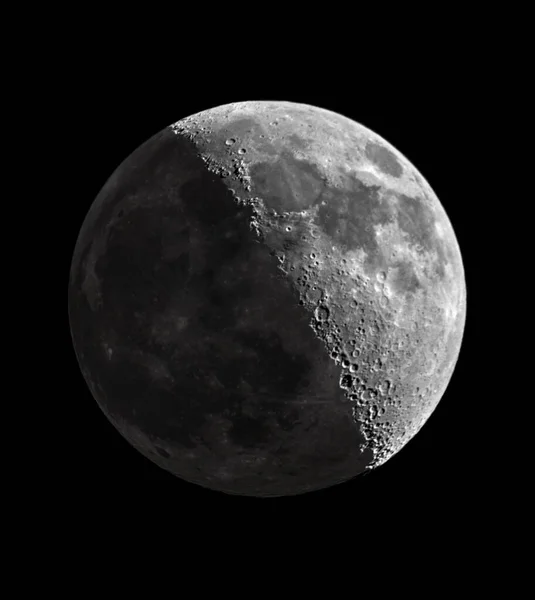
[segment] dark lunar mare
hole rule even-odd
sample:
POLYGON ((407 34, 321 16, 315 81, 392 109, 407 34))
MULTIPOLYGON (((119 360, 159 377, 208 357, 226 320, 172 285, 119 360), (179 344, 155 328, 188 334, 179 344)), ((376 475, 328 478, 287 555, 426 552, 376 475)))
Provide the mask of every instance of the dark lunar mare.
MULTIPOLYGON (((117 169, 96 199, 81 230, 74 253, 69 290, 69 311, 73 341, 82 372, 102 410, 134 445, 157 464, 190 481, 227 492, 257 495, 284 495, 326 487, 363 472, 368 458, 357 451, 362 439, 339 386, 340 372, 309 325, 310 319, 278 267, 277 259, 250 228, 251 207, 239 204, 218 176, 209 172, 191 142, 165 129, 142 145, 117 169)), ((322 194, 322 185, 311 176, 302 184, 304 197, 322 194)), ((320 216, 325 227, 330 227, 328 214, 320 216)))

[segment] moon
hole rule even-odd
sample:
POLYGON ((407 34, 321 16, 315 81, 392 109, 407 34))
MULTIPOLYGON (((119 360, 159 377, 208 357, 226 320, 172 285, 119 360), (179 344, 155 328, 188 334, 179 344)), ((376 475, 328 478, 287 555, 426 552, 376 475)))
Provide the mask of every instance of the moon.
POLYGON ((435 409, 450 381, 461 347, 466 311, 466 286, 460 249, 446 212, 427 181, 403 154, 378 134, 340 114, 306 104, 278 101, 250 101, 217 106, 176 122, 147 140, 116 169, 95 199, 83 223, 73 253, 69 283, 69 317, 74 348, 86 383, 107 418, 132 446, 156 464, 188 482, 227 493, 254 496, 281 496, 299 494, 332 486, 383 465, 415 436, 435 409))

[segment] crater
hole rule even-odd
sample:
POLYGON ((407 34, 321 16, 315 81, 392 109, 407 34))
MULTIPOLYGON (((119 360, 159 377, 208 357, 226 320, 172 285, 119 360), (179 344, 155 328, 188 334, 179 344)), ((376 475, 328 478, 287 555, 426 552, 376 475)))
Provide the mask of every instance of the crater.
POLYGON ((170 458, 171 454, 169 452, 162 448, 161 447, 155 446, 156 451, 161 457, 166 458, 170 458))
POLYGON ((365 149, 365 156, 379 168, 384 173, 393 177, 398 178, 403 174, 403 169, 396 157, 392 152, 382 145, 374 142, 368 142, 365 149))

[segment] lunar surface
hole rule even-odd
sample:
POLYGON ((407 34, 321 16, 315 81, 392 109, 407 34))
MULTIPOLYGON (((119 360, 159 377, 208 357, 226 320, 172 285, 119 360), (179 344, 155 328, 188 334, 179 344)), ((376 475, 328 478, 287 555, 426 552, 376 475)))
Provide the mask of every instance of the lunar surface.
POLYGON ((460 350, 465 319, 466 295, 462 258, 451 223, 431 187, 404 155, 373 131, 338 114, 306 104, 260 101, 228 104, 193 115, 162 130, 134 151, 115 171, 99 193, 85 218, 74 250, 69 283, 69 315, 74 346, 83 375, 95 399, 114 426, 140 452, 161 467, 190 482, 227 493, 257 496, 292 495, 328 487, 384 464, 416 434, 434 410, 448 385, 460 350))

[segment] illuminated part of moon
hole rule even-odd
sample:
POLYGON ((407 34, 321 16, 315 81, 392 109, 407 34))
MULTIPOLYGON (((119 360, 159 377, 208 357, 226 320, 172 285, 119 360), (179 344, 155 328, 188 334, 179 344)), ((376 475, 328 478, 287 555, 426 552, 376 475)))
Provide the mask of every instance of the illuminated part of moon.
POLYGON ((461 345, 466 309, 466 294, 461 254, 449 219, 429 184, 404 156, 376 133, 340 115, 308 105, 285 102, 241 102, 214 108, 181 120, 148 140, 117 169, 94 202, 82 227, 72 261, 69 307, 74 344, 84 376, 103 411, 128 441, 158 465, 189 481, 230 493, 271 496, 300 493, 333 485, 384 463, 417 433, 439 402, 452 374, 461 345))

